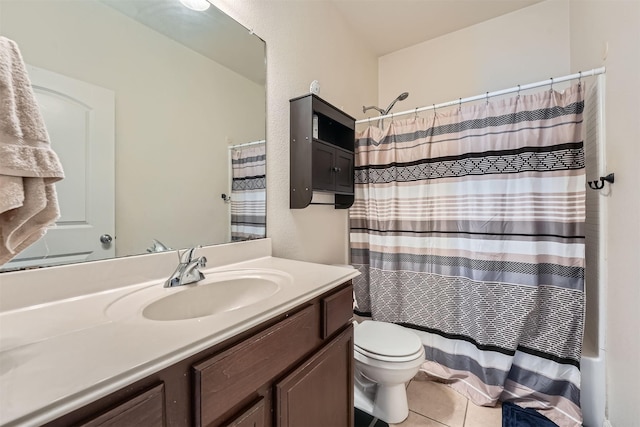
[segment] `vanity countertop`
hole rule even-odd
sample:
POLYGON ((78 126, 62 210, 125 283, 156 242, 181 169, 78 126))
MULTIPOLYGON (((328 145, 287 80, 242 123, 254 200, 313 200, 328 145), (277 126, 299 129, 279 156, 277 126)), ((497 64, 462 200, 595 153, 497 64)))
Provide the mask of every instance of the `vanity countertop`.
POLYGON ((358 275, 357 270, 268 256, 203 270, 205 277, 228 270, 251 269, 273 270, 291 276, 291 285, 283 286, 279 291, 258 303, 216 315, 176 321, 152 321, 143 317, 141 309, 116 316, 109 315, 107 308, 123 297, 149 286, 162 287, 162 280, 153 280, 13 309, 0 312, 0 425, 4 426, 41 424, 56 418, 253 327, 325 292, 358 275))

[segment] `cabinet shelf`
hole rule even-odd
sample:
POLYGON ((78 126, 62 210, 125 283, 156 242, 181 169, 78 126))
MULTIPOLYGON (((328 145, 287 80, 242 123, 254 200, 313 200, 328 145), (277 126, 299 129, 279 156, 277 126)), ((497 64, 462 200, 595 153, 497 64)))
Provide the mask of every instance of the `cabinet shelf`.
POLYGON ((312 203, 313 191, 326 192, 335 194, 334 208, 339 209, 347 209, 354 203, 354 153, 355 119, 312 93, 290 100, 290 208, 295 209, 304 208, 311 204, 329 204, 327 203, 312 203))

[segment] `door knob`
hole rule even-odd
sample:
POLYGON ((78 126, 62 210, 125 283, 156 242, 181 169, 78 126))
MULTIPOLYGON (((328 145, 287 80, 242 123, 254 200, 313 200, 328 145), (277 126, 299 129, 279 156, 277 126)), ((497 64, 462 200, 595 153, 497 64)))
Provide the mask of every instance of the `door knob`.
POLYGON ((110 244, 113 240, 112 236, 108 234, 102 234, 99 239, 102 244, 110 244))

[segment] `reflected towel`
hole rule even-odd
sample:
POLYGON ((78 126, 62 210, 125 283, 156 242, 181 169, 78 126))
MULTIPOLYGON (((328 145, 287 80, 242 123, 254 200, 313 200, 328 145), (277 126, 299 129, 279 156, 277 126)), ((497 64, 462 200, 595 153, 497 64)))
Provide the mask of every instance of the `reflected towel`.
POLYGON ((64 177, 62 166, 56 154, 51 147, 47 131, 26 72, 26 68, 16 43, 4 37, 0 37, 0 265, 4 264, 45 234, 47 229, 59 216, 59 210, 54 183, 64 177))

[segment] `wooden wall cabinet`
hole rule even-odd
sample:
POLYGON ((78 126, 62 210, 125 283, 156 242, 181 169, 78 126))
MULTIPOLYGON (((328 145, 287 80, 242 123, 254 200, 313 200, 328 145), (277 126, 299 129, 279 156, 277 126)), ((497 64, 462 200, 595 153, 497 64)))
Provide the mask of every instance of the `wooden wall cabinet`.
POLYGON ((349 427, 353 426, 353 357, 352 288, 350 281, 337 288, 224 342, 203 351, 114 393, 49 423, 49 426, 81 425, 86 426, 169 426, 300 427, 349 427))
POLYGON ((349 208, 354 202, 354 161, 355 119, 312 93, 290 100, 290 208, 304 208, 311 204, 314 191, 335 193, 335 208, 342 209, 349 208))

